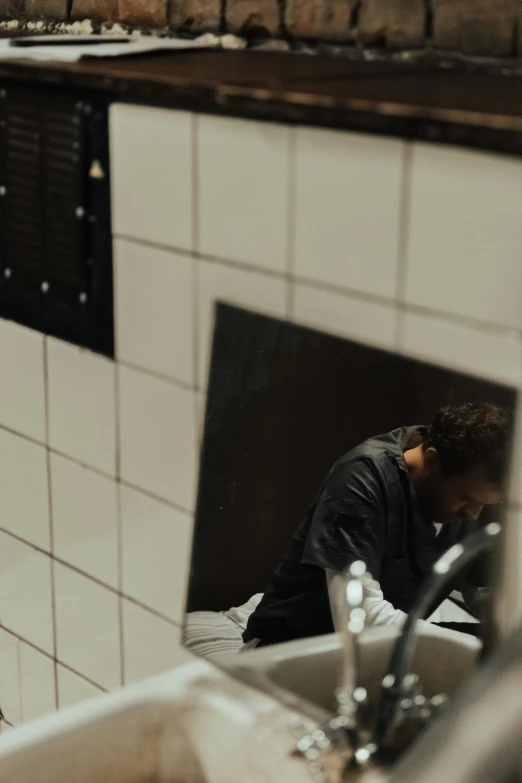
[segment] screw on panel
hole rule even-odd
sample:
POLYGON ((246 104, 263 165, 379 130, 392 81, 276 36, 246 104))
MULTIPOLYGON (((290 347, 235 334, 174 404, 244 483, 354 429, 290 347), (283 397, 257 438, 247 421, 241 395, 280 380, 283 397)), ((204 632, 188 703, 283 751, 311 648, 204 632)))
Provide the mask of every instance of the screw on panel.
POLYGON ((10 278, 12 274, 12 272, 10 268, 6 268, 5 270, 4 268, 4 277, 6 278, 10 278))
POLYGON ((7 189, 4 185, 0 186, 0 196, 3 197, 5 196, 7 192, 7 189))
POLYGON ((87 293, 83 292, 81 292, 79 296, 79 300, 81 304, 86 304, 86 303, 88 299, 87 293))
POLYGON ((4 99, 5 98, 7 94, 5 89, 1 89, 0 92, 0 98, 4 99))
POLYGON ((50 287, 48 282, 44 281, 41 285, 41 290, 43 293, 47 293, 48 292, 50 287))
POLYGON ((84 107, 84 113, 88 115, 89 114, 92 112, 92 108, 91 105, 87 104, 84 107))
POLYGON ((81 111, 82 110, 84 106, 83 102, 79 101, 76 104, 76 109, 81 111))
POLYGON ((83 207, 79 206, 78 206, 75 211, 76 217, 79 218, 83 218, 85 214, 85 211, 83 207))

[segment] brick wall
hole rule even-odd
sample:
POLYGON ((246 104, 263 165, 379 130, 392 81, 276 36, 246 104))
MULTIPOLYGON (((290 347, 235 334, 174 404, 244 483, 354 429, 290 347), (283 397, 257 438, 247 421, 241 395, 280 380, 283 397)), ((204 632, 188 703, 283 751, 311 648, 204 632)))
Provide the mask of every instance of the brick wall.
POLYGON ((40 18, 71 21, 88 18, 97 21, 114 21, 151 27, 163 28, 168 25, 174 29, 187 28, 194 31, 225 31, 244 34, 290 35, 299 38, 358 43, 369 46, 381 46, 392 49, 415 49, 432 46, 441 51, 454 51, 469 55, 506 57, 522 55, 522 0, 0 0, 0 17, 21 19, 40 18))

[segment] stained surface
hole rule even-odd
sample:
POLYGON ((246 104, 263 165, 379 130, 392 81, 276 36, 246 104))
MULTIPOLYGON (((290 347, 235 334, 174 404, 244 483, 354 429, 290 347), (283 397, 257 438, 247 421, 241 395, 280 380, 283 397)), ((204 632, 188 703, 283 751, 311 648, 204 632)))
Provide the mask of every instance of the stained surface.
POLYGON ((335 58, 249 51, 182 51, 145 57, 118 59, 110 62, 85 60, 77 64, 0 62, 0 80, 32 80, 43 83, 68 85, 109 92, 114 98, 277 121, 362 130, 504 151, 519 154, 522 150, 522 76, 472 72, 462 69, 446 69, 426 64, 353 61, 335 58))

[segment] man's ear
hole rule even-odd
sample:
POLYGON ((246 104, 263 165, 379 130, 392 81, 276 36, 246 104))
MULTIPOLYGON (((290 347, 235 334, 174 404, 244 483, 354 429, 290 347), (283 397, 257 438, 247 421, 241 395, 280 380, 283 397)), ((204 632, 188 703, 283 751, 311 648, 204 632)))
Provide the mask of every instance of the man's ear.
POLYGON ((438 465, 438 457, 437 450, 433 447, 428 447, 424 452, 424 465, 426 470, 431 473, 437 469, 438 465))

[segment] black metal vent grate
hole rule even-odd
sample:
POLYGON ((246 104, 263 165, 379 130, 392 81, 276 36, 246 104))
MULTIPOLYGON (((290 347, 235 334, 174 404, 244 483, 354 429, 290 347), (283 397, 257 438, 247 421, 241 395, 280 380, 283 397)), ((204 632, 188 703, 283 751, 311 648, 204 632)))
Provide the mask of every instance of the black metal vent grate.
POLYGON ((0 316, 13 318, 32 327, 113 356, 112 293, 112 265, 110 241, 110 196, 108 155, 107 106, 99 97, 67 94, 62 91, 6 87, 0 90, 0 316), (88 176, 94 162, 96 177, 88 176))

